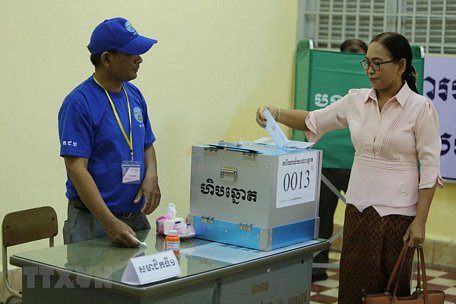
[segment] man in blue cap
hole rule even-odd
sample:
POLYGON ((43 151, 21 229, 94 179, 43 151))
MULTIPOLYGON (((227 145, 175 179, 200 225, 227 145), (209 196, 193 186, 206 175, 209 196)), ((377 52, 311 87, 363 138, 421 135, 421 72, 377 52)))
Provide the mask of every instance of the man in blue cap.
POLYGON ((71 243, 106 236, 119 245, 130 247, 139 245, 135 232, 141 230, 150 228, 146 215, 151 213, 158 207, 161 195, 158 183, 157 164, 154 146, 155 138, 148 115, 146 102, 139 89, 129 82, 136 78, 142 59, 140 55, 148 51, 157 41, 140 35, 128 20, 120 17, 106 20, 97 26, 92 33, 88 47, 91 54, 90 60, 95 67, 95 72, 66 96, 58 114, 58 121, 60 144, 60 154, 64 159, 68 178, 66 184, 66 195, 69 201, 68 216, 63 229, 64 243, 71 243))

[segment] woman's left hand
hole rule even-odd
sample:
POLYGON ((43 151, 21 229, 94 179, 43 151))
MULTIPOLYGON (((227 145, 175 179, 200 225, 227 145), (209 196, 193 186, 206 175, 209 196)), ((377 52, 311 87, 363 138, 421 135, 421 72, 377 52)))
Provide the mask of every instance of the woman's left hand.
POLYGON ((409 247, 415 247, 422 244, 424 242, 425 236, 425 223, 421 222, 416 219, 414 219, 406 231, 406 232, 403 238, 403 241, 409 243, 409 247))

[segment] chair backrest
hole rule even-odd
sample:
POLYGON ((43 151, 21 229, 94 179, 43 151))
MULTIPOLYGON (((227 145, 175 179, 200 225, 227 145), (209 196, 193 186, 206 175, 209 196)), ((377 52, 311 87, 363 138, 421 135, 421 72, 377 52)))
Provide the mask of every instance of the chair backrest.
POLYGON ((49 206, 42 207, 24 210, 8 213, 3 219, 2 228, 3 246, 7 247, 42 239, 49 238, 51 241, 58 233, 58 226, 57 215, 54 209, 49 206))
POLYGON ((8 258, 7 247, 34 241, 47 238, 49 239, 49 246, 54 246, 54 238, 58 233, 58 226, 57 215, 55 211, 52 207, 46 206, 37 208, 18 211, 6 214, 2 223, 2 259, 3 281, 5 286, 10 293, 12 297, 22 298, 21 292, 13 288, 10 282, 8 272, 8 258))

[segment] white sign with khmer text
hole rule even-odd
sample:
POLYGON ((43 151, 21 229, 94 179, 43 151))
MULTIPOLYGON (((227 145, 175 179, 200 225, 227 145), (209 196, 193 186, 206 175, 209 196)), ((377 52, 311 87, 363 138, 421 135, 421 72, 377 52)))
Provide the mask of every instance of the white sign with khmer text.
POLYGON ((181 268, 173 251, 165 251, 152 255, 131 258, 122 276, 122 282, 127 284, 136 285, 141 285, 156 282, 181 275, 181 268))

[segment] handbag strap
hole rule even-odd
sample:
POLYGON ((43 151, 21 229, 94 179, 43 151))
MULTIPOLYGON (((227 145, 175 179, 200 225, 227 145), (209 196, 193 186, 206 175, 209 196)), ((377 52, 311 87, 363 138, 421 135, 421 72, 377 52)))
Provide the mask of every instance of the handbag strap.
MULTIPOLYGON (((404 244, 391 274, 387 285, 386 292, 390 292, 391 290, 391 286, 393 282, 396 277, 397 273, 400 267, 402 269, 403 262, 405 259, 405 254, 408 250, 408 247, 407 242, 404 242, 404 244)), ((397 289, 397 284, 396 287, 397 289)))
MULTIPOLYGON (((423 287, 424 299, 424 303, 427 304, 428 302, 428 292, 427 279, 425 262, 424 257, 424 251, 421 245, 418 245, 416 249, 417 250, 418 260, 418 268, 419 270, 421 266, 421 270, 422 274, 421 279, 418 274, 417 281, 418 282, 422 281, 423 287)), ((420 285, 417 285, 417 289, 418 287, 420 285)))
POLYGON ((407 257, 407 255, 409 252, 409 248, 406 242, 404 245, 406 248, 405 252, 404 253, 400 262, 400 267, 398 271, 395 280, 396 278, 396 282, 395 286, 393 294, 392 292, 393 297, 396 296, 397 291, 400 279, 402 272, 403 266, 407 257))
MULTIPOLYGON (((416 288, 419 293, 421 290, 421 281, 423 287, 422 289, 424 297, 424 304, 428 304, 428 291, 426 269, 424 257, 424 251, 421 245, 419 245, 414 248, 416 248, 418 264, 417 267, 417 286, 416 288)), ((392 273, 388 282, 387 288, 387 292, 391 292, 391 286, 397 275, 397 279, 393 293, 392 294, 394 298, 398 287, 400 275, 402 271, 403 265, 406 259, 406 254, 409 248, 406 241, 403 247, 397 260, 392 273)))
POLYGON ((417 260, 417 284, 416 289, 417 291, 422 289, 421 282, 421 264, 420 259, 421 261, 420 255, 418 249, 419 248, 416 248, 417 260))

